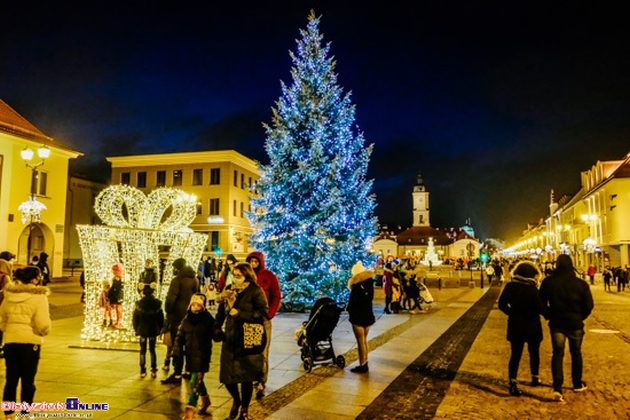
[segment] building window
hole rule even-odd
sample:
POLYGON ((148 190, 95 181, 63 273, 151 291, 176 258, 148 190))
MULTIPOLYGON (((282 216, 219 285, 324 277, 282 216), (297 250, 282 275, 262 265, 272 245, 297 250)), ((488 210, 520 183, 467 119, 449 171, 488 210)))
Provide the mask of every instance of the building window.
POLYGON ((156 186, 158 187, 162 187, 166 185, 166 171, 157 171, 156 176, 156 186))
POLYGON ((145 172, 138 172, 137 177, 137 187, 140 188, 145 188, 146 186, 146 178, 147 173, 145 172))
POLYGON ((217 231, 214 231, 210 232, 210 238, 211 248, 214 252, 219 246, 219 232, 217 231))
POLYGON ((173 173, 173 186, 181 186, 182 184, 182 170, 174 170, 173 173))
POLYGON ((196 214, 197 216, 202 215, 203 209, 202 203, 198 202, 197 204, 196 202, 196 214))
POLYGON ((240 217, 243 218, 244 218, 245 214, 244 216, 244 202, 240 202, 240 217))
POLYGON ((211 168, 210 173, 210 185, 219 185, 220 183, 220 168, 211 168))
POLYGON ((241 174, 241 188, 244 189, 245 189, 245 178, 244 174, 241 174))
POLYGON ((236 187, 238 187, 238 173, 235 169, 233 179, 233 185, 236 187))
POLYGON ((121 173, 121 184, 126 185, 130 185, 130 172, 125 172, 121 173))
POLYGON ((46 196, 47 186, 47 173, 39 171, 32 171, 31 188, 31 193, 36 194, 42 196, 46 196))
POLYGON ((203 183, 203 169, 194 169, 193 172, 193 180, 192 184, 195 185, 202 185, 203 183))
POLYGON ((252 185, 252 179, 250 176, 248 179, 248 189, 251 189, 252 185))
POLYGON ((233 216, 237 216, 237 200, 233 200, 233 216))
POLYGON ((209 215, 219 215, 219 198, 213 198, 209 200, 209 215))

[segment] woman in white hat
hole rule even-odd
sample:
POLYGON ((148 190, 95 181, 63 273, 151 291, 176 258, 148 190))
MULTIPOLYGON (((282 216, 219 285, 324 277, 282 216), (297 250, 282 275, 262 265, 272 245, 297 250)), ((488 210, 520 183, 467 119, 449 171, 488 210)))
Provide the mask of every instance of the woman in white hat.
POLYGON ((368 372, 368 350, 367 337, 370 326, 375 323, 375 319, 372 307, 372 303, 374 294, 373 283, 374 272, 367 270, 359 260, 352 268, 351 272, 352 276, 348 282, 348 286, 351 291, 347 309, 349 313, 349 320, 352 325, 354 334, 356 338, 359 356, 359 365, 349 370, 355 373, 364 373, 368 372))

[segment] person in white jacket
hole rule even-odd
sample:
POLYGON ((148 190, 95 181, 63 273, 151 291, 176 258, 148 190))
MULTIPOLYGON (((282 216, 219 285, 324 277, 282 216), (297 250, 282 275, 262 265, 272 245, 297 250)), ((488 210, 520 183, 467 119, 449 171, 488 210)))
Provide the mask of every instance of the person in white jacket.
MULTIPOLYGON (((28 266, 17 270, 14 274, 15 281, 7 285, 4 290, 5 297, 0 307, 0 328, 4 333, 4 349, 6 369, 6 380, 3 396, 3 402, 16 402, 17 385, 21 380, 21 403, 33 403, 35 391, 35 377, 37 370, 43 338, 50 332, 51 324, 48 299, 49 289, 39 285, 42 279, 41 272, 38 267, 28 266)), ((7 418, 11 418, 13 411, 9 409, 4 411, 7 418)))

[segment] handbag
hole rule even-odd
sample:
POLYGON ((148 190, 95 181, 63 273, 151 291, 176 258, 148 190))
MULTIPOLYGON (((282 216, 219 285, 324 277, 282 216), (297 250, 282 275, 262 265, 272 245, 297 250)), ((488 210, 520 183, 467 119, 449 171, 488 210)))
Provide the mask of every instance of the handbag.
POLYGON ((237 346, 237 353, 240 355, 250 355, 261 354, 266 346, 267 340, 263 319, 250 321, 241 321, 237 322, 236 329, 238 335, 237 346))

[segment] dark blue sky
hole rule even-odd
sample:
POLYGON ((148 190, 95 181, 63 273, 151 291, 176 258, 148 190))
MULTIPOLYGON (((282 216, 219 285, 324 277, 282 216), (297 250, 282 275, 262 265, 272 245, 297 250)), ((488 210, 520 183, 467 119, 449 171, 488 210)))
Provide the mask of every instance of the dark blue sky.
POLYGON ((95 176, 110 172, 104 158, 110 155, 233 148, 265 163, 263 122, 271 121, 271 107, 280 94, 280 79, 290 83, 290 55, 311 8, 323 16, 320 27, 337 60, 337 70, 342 87, 353 92, 358 125, 375 148, 370 167, 378 202, 377 213, 381 222, 411 224, 411 186, 420 170, 431 193, 431 222, 436 227, 461 226, 468 217, 481 237, 514 238, 528 223, 546 215, 550 188, 572 195, 579 187, 579 173, 599 160, 619 159, 630 151, 630 33, 623 13, 608 6, 595 8, 566 3, 552 5, 506 2, 391 1, 372 4, 359 1, 296 1, 171 3, 158 7, 155 2, 85 2, 80 6, 56 2, 14 2, 3 5, 0 47, 0 97, 47 134, 87 154, 72 164, 72 172, 95 176))

